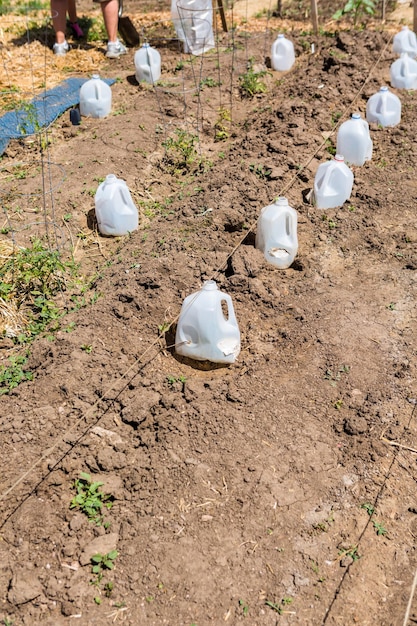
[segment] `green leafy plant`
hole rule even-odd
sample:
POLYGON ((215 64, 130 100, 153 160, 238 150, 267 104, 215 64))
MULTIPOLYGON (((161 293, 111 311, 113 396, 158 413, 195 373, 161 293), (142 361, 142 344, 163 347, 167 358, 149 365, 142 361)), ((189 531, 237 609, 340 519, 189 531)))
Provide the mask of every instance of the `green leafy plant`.
POLYGON ((218 117, 215 123, 215 141, 226 141, 229 137, 229 129, 231 121, 231 114, 230 110, 222 107, 218 111, 218 117))
POLYGON ((239 83, 240 91, 242 96, 251 98, 257 94, 265 93, 267 89, 266 84, 261 79, 268 74, 267 70, 254 71, 254 59, 250 58, 248 62, 247 72, 239 76, 239 83))
POLYGON ((91 557, 92 569, 92 573, 96 575, 101 579, 103 575, 103 570, 112 570, 114 567, 114 562, 118 555, 117 550, 113 550, 108 553, 104 555, 100 554, 97 554, 91 557))
POLYGON ((22 382, 28 380, 33 380, 33 374, 29 371, 25 370, 24 366, 27 362, 27 356, 18 355, 9 357, 10 366, 0 366, 0 396, 8 393, 22 382))
POLYGON ((354 562, 360 559, 361 557, 358 552, 358 546, 354 545, 356 546, 352 546, 345 550, 341 550, 338 555, 341 559, 342 558, 346 556, 351 557, 354 562))
POLYGON ((191 171, 201 169, 203 162, 195 147, 198 142, 198 136, 181 129, 175 129, 175 137, 171 137, 166 140, 162 144, 165 149, 165 155, 163 161, 164 165, 167 166, 171 173, 177 174, 179 173, 183 174, 191 171))
POLYGON ((63 313, 55 302, 54 297, 66 290, 68 278, 74 275, 76 267, 73 263, 61 261, 59 252, 45 248, 40 240, 33 240, 31 248, 24 248, 7 258, 1 267, 0 297, 7 303, 22 313, 28 322, 24 330, 16 338, 16 342, 27 343, 49 326, 51 322, 59 319, 63 313))
POLYGON ((269 168, 261 164, 250 164, 248 169, 261 179, 267 179, 271 176, 272 170, 269 168))
POLYGON ((347 15, 352 18, 354 26, 360 20, 358 19, 367 15, 372 17, 375 13, 376 9, 375 2, 372 0, 348 0, 342 9, 336 11, 332 17, 336 20, 338 20, 347 15))
MULTIPOLYGON (((374 528, 378 536, 383 536, 387 534, 388 532, 386 528, 384 527, 382 523, 376 521, 376 520, 372 519, 371 521, 374 528)), ((360 508, 365 510, 371 518, 372 517, 373 517, 376 511, 375 506, 369 503, 363 503, 360 508)))
POLYGON ((170 375, 171 376, 167 376, 167 379, 168 385, 172 386, 176 384, 178 382, 182 384, 184 386, 186 382, 186 377, 182 375, 181 375, 177 377, 170 375))
POLYGON ((93 522, 98 526, 103 525, 103 520, 102 509, 104 506, 109 509, 112 507, 112 495, 106 494, 99 490, 103 483, 98 481, 92 482, 89 474, 82 472, 79 479, 75 479, 74 486, 77 492, 76 496, 71 500, 70 509, 76 508, 82 511, 88 517, 89 521, 93 522))
POLYGON ((325 143, 326 149, 327 152, 333 156, 337 155, 336 154, 336 148, 330 139, 326 139, 325 143))
POLYGON ((221 83, 210 77, 207 77, 203 79, 202 79, 199 84, 201 90, 202 89, 205 87, 215 87, 220 85, 221 83))

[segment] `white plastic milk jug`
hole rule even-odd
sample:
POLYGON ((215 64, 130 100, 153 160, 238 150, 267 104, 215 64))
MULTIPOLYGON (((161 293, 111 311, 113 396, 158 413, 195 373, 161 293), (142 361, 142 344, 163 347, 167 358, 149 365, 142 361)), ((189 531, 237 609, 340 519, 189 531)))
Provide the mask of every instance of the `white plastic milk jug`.
POLYGON ((341 124, 338 131, 336 153, 343 156, 345 161, 352 165, 362 166, 364 163, 372 158, 373 146, 369 131, 369 125, 367 121, 361 117, 360 113, 353 113, 350 119, 341 124))
POLYGON ((352 172, 348 166, 344 163, 344 158, 340 155, 336 155, 334 159, 321 164, 318 169, 314 181, 314 203, 318 209, 326 209, 335 208, 343 205, 345 201, 349 199, 352 191, 354 177, 352 172))
POLYGON ((123 236, 137 229, 138 227, 138 212, 125 181, 119 179, 113 174, 109 174, 101 184, 99 185, 95 195, 95 212, 99 230, 101 234, 112 236, 123 236))
POLYGON ((112 94, 110 86, 102 80, 100 79, 99 75, 94 74, 91 79, 84 83, 80 89, 80 114, 83 116, 89 116, 95 118, 101 118, 106 116, 111 112, 112 94))
POLYGON ((240 351, 240 331, 237 323, 231 298, 228 294, 224 293, 219 290, 215 281, 209 280, 204 283, 201 290, 190 295, 185 298, 182 305, 176 331, 176 352, 180 355, 199 361, 206 360, 216 363, 234 363, 240 351))
POLYGON ((273 265, 281 269, 287 269, 293 262, 298 250, 297 223, 297 211, 290 206, 286 197, 278 197, 274 203, 263 208, 258 219, 255 243, 255 247, 263 252, 266 260, 273 265))
POLYGON ((406 26, 403 26, 401 31, 396 34, 393 39, 393 52, 394 52, 400 55, 404 53, 408 54, 411 58, 415 58, 417 55, 417 38, 415 33, 406 26))
POLYGON ((391 64, 390 69, 391 85, 395 88, 412 90, 417 89, 417 61, 413 59, 406 53, 402 53, 399 58, 391 64))
POLYGON ((293 43, 282 34, 278 34, 277 38, 273 43, 271 49, 271 65, 273 70, 278 71, 289 71, 295 62, 295 55, 293 43))
POLYGON ((196 55, 201 55, 214 47, 215 43, 213 29, 213 11, 212 0, 171 0, 171 15, 178 38, 184 42, 184 52, 196 55))
POLYGON ((161 75, 161 57, 159 52, 148 43, 144 43, 135 53, 134 58, 135 69, 136 71, 135 75, 138 82, 145 81, 148 83, 153 84, 158 81, 161 75))
POLYGON ((397 95, 389 91, 388 86, 382 86, 379 91, 371 96, 368 100, 366 107, 366 120, 370 123, 376 123, 384 127, 391 126, 395 126, 401 121, 401 101, 397 95))

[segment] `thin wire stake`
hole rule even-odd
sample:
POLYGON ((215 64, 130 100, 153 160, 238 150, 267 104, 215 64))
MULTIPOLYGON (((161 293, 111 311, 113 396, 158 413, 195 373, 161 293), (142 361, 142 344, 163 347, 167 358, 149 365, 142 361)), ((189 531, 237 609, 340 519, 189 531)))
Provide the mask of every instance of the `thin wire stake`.
POLYGON ((404 618, 403 625, 403 626, 407 626, 411 610, 413 600, 415 592, 417 585, 417 570, 416 570, 410 593, 410 595, 404 618))

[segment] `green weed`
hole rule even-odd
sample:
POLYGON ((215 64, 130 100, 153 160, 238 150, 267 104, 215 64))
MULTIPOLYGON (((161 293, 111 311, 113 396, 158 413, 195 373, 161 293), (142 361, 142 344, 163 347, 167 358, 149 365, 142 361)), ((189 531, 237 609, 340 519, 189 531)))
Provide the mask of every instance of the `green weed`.
POLYGON ((239 76, 239 84, 241 96, 251 98, 257 94, 265 93, 267 90, 266 84, 261 79, 269 73, 265 70, 255 71, 253 67, 254 63, 253 57, 248 62, 247 72, 239 76))
POLYGON ((17 355, 19 356, 11 356, 9 359, 10 366, 0 366, 0 396, 8 393, 22 382, 28 380, 33 380, 33 374, 29 371, 25 370, 24 366, 27 362, 27 356, 17 355))
POLYGON ((231 114, 230 110, 223 107, 221 107, 218 112, 218 117, 215 123, 215 141, 226 141, 229 137, 229 129, 231 121, 231 114))
POLYGON ((56 321, 64 314, 55 302, 55 296, 66 290, 68 278, 73 276, 77 268, 72 262, 62 262, 58 251, 52 251, 44 247, 40 240, 34 240, 31 248, 22 249, 7 259, 1 268, 0 297, 24 313, 28 321, 25 331, 18 335, 16 339, 17 343, 26 343, 30 341, 48 327, 52 321, 56 321))
POLYGON ((195 170, 201 169, 203 162, 195 147, 198 142, 198 136, 181 129, 175 129, 175 137, 171 137, 166 140, 162 144, 165 149, 165 155, 162 163, 167 167, 172 174, 183 174, 195 170))
POLYGON ((72 500, 70 505, 70 509, 76 508, 83 512, 91 522, 93 522, 98 526, 102 525, 103 521, 102 509, 104 505, 109 510, 112 506, 112 495, 106 494, 99 490, 103 483, 101 482, 91 482, 90 474, 82 472, 80 478, 75 480, 74 484, 77 494, 72 500))
POLYGON ((202 89, 205 87, 211 87, 209 88, 215 87, 220 85, 221 83, 210 77, 209 77, 202 79, 199 84, 201 90, 202 89))
POLYGON ((246 617, 247 617, 249 612, 249 608, 247 604, 241 599, 239 601, 239 607, 241 608, 243 616, 246 617))
POLYGON ((282 615, 289 612, 285 610, 285 607, 289 605, 293 602, 293 598, 289 597, 283 597, 280 603, 275 603, 271 601, 267 600, 265 601, 265 605, 269 607, 275 611, 280 615, 282 615))
POLYGON ((342 9, 340 9, 333 14, 333 19, 338 20, 346 16, 351 17, 354 25, 356 25, 360 17, 370 16, 374 16, 376 9, 375 2, 372 0, 348 0, 342 9))
MULTIPOLYGON (((378 536, 383 536, 387 534, 389 532, 385 528, 382 523, 376 521, 376 520, 372 519, 371 521, 374 528, 378 536)), ((369 503, 363 503, 360 508, 365 510, 371 518, 374 515, 376 510, 374 505, 373 505, 369 503)))
POLYGON ((103 555, 101 554, 97 554, 91 557, 92 569, 92 573, 96 575, 101 580, 104 570, 112 570, 114 567, 114 562, 118 555, 117 550, 112 550, 107 554, 103 555))
POLYGON ((261 179, 269 179, 271 175, 272 171, 271 169, 261 164, 250 164, 248 169, 261 179))
POLYGON ((351 557, 354 562, 360 559, 361 557, 358 552, 358 546, 352 546, 346 550, 341 550, 338 555, 341 559, 346 556, 347 556, 351 557))
POLYGON ((337 381, 341 379, 341 374, 348 374, 350 371, 350 367, 347 365, 342 365, 336 370, 327 369, 324 376, 325 379, 330 381, 331 386, 336 386, 337 381))

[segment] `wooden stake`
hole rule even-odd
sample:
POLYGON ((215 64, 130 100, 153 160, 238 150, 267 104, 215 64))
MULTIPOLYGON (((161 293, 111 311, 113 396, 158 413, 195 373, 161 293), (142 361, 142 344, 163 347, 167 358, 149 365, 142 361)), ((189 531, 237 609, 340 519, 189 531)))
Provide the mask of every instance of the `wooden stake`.
POLYGON ((318 23, 318 21, 317 0, 311 0, 311 13, 313 28, 314 33, 317 37, 319 28, 318 23))

